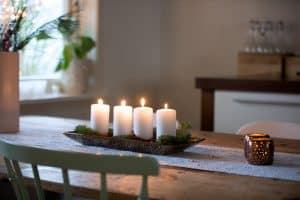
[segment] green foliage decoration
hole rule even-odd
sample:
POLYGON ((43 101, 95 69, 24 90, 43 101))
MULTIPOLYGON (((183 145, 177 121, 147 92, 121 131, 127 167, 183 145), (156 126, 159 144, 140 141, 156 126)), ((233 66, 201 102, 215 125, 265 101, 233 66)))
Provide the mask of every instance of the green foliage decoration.
POLYGON ((183 122, 180 124, 180 128, 176 131, 176 136, 164 135, 163 135, 159 137, 157 142, 162 145, 173 145, 184 144, 188 144, 191 139, 191 134, 190 132, 192 127, 189 123, 183 122))
POLYGON ((98 133, 98 132, 84 125, 79 125, 75 127, 74 132, 79 134, 88 135, 97 135, 98 133))
MULTIPOLYGON (((46 23, 38 28, 15 45, 14 50, 15 51, 23 49, 32 39, 36 38, 39 40, 53 38, 50 36, 52 31, 57 30, 62 30, 62 29, 66 31, 66 33, 70 34, 76 30, 78 26, 78 21, 70 15, 73 13, 67 13, 53 20, 46 23)), ((19 24, 15 27, 17 27, 16 33, 18 30, 19 24)), ((22 18, 19 19, 22 20, 22 18)))
MULTIPOLYGON (((190 124, 185 122, 183 122, 180 124, 180 128, 176 131, 176 136, 163 135, 159 137, 159 138, 157 141, 158 144, 163 145, 174 145, 187 144, 192 140, 191 133, 191 128, 192 128, 190 124)), ((88 135, 98 135, 100 134, 96 131, 84 125, 78 125, 77 127, 76 125, 74 132, 79 134, 88 135)), ((122 135, 120 136, 113 136, 123 139, 139 139, 132 135, 122 135)), ((111 128, 108 132, 112 134, 112 129, 111 128)))
POLYGON ((56 72, 62 70, 64 71, 67 70, 70 64, 74 58, 81 59, 81 60, 86 58, 87 55, 95 46, 96 45, 94 40, 90 37, 86 36, 79 36, 75 41, 67 43, 64 47, 61 58, 55 70, 56 72))

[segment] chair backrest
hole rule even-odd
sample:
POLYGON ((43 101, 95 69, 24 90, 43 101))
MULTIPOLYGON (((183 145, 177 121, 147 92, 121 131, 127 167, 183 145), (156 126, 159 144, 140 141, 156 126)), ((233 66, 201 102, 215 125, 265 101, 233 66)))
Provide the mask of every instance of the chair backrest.
POLYGON ((141 190, 138 199, 148 199, 147 180, 148 176, 157 176, 159 172, 159 164, 154 158, 139 156, 128 156, 106 155, 102 155, 92 154, 73 152, 57 151, 38 148, 13 144, 0 140, 0 154, 4 156, 9 178, 10 179, 16 194, 17 200, 30 200, 28 192, 25 186, 19 162, 30 163, 32 167, 37 195, 39 200, 44 200, 45 198, 42 188, 38 169, 38 165, 48 166, 61 168, 64 184, 64 192, 65 200, 70 200, 72 197, 71 188, 69 182, 68 169, 92 172, 97 172, 101 174, 101 186, 100 199, 103 200, 108 199, 106 176, 107 173, 114 174, 141 175, 143 177, 141 190))
POLYGON ((243 125, 237 132, 237 134, 241 134, 244 135, 248 133, 257 132, 265 133, 270 135, 272 137, 284 138, 291 139, 300 139, 300 124, 285 122, 265 121, 261 121, 257 122, 254 122, 243 125))

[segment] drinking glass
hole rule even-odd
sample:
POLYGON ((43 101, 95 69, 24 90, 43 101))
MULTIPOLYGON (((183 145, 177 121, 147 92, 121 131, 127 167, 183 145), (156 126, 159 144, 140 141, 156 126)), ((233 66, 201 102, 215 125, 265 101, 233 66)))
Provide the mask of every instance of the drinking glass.
POLYGON ((285 26, 283 21, 277 21, 279 22, 275 23, 274 28, 274 46, 275 46, 274 48, 276 53, 285 53, 286 49, 285 48, 285 37, 284 39, 285 26))
POLYGON ((249 53, 253 53, 256 52, 256 46, 255 35, 256 29, 255 31, 256 25, 256 21, 254 20, 250 20, 249 23, 248 31, 246 40, 245 47, 244 51, 249 53))

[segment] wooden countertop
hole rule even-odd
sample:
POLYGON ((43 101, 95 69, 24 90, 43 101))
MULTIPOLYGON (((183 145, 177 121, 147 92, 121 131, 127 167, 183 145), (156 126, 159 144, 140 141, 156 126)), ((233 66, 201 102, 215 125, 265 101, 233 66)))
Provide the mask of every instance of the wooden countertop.
MULTIPOLYGON (((149 194, 152 199, 176 199, 180 200, 197 199, 295 199, 300 199, 300 182, 272 179, 237 175, 215 172, 169 167, 161 167, 160 173, 160 177, 150 177, 149 182, 149 194)), ((58 132, 71 130, 75 125, 87 123, 86 121, 48 117, 43 117, 29 116, 21 118, 21 132, 17 135, 13 135, 10 137, 22 137, 23 140, 37 139, 42 138, 60 143, 61 137, 58 132)), ((141 181, 141 177, 132 176, 110 175, 108 178, 108 188, 111 199, 134 199, 136 196, 140 187, 141 181)), ((100 186, 100 176, 94 173, 70 172, 70 178, 74 194, 95 199, 98 195, 100 186)), ((242 137, 237 135, 222 134, 210 132, 196 131, 192 133, 207 138, 202 144, 218 146, 242 148, 242 137)), ((63 192, 61 173, 56 169, 48 167, 41 167, 41 174, 42 184, 45 189, 52 191, 59 192, 63 192)), ((275 139, 276 151, 294 153, 300 153, 300 140, 275 139)), ((25 166, 23 166, 23 173, 26 177, 27 184, 33 184, 31 177, 31 171, 25 166)), ((6 176, 3 163, 0 166, 0 175, 6 176)))
POLYGON ((300 94, 300 80, 284 79, 279 78, 281 77, 266 75, 258 75, 256 76, 249 76, 215 77, 197 77, 195 80, 195 87, 201 89, 223 90, 246 91, 266 92, 289 93, 295 93, 300 94))

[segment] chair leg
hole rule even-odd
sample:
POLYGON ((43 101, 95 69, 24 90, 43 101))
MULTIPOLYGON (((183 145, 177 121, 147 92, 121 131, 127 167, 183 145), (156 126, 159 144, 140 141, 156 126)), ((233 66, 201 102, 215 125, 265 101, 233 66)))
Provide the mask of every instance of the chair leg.
POLYGON ((148 200, 148 183, 147 176, 145 175, 143 175, 142 179, 142 183, 140 195, 139 194, 138 200, 148 200))
POLYGON ((67 169, 62 169, 64 184, 64 199, 67 200, 71 200, 72 198, 72 194, 70 186, 68 171, 67 169))
POLYGON ((24 182, 24 181, 21 170, 19 164, 19 162, 15 160, 13 160, 12 163, 14 167, 15 173, 17 177, 17 183, 20 189, 21 195, 24 200, 30 200, 28 191, 24 182))
POLYGON ((37 165, 32 164, 32 168, 34 176, 35 187, 36 189, 38 200, 45 200, 45 197, 44 192, 41 185, 41 182, 39 174, 37 165))
POLYGON ((107 186, 106 175, 105 173, 101 173, 101 187, 100 196, 100 200, 106 200, 108 199, 107 186))
POLYGON ((22 198, 20 189, 17 183, 16 182, 17 178, 14 171, 10 161, 6 158, 4 158, 6 166, 8 172, 9 180, 12 186, 16 196, 17 200, 23 200, 23 198, 22 198))

